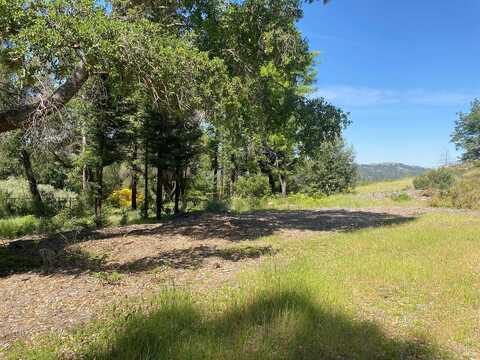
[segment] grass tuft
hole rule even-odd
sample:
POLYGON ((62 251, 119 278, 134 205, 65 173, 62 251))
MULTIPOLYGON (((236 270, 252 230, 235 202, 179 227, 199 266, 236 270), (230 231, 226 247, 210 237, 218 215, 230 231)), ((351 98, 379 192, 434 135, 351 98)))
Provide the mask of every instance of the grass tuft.
POLYGON ((38 219, 31 215, 27 216, 10 218, 0 220, 0 238, 4 238, 11 239, 19 237, 25 235, 33 233, 39 230, 41 226, 41 220, 38 219))

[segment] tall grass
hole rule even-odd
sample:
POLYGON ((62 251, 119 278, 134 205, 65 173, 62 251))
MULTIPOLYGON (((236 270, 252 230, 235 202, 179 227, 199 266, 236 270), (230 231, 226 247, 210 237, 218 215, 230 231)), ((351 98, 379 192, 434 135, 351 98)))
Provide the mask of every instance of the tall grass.
POLYGON ((39 230, 41 226, 41 221, 33 216, 29 215, 29 216, 10 218, 4 219, 0 219, 0 238, 6 238, 10 239, 33 233, 39 230))

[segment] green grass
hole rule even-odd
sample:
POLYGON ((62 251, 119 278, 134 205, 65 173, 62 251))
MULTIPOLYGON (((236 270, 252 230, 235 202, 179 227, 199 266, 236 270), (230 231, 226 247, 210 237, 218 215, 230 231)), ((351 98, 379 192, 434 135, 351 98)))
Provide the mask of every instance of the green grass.
POLYGON ((372 193, 387 192, 395 192, 404 190, 409 189, 413 189, 413 178, 404 178, 406 179, 388 181, 378 182, 371 183, 358 186, 355 190, 355 193, 362 194, 372 193))
POLYGON ((0 238, 5 238, 10 239, 33 233, 39 230, 41 226, 41 220, 38 219, 31 215, 27 216, 19 217, 12 218, 0 219, 0 238))
POLYGON ((109 225, 114 226, 121 226, 140 223, 143 221, 140 211, 136 210, 125 210, 127 211, 116 210, 108 217, 108 221, 109 225))
POLYGON ((408 196, 402 194, 402 192, 413 188, 411 177, 406 179, 373 183, 359 186, 351 193, 314 197, 301 194, 294 194, 284 198, 279 196, 260 199, 249 199, 233 198, 231 206, 232 210, 239 212, 244 212, 261 209, 296 210, 303 209, 330 208, 357 208, 380 207, 414 207, 425 206, 425 204, 408 196), (395 196, 389 196, 390 193, 395 196))
POLYGON ((240 275, 239 286, 197 293, 176 289, 166 290, 153 299, 117 307, 106 320, 95 322, 62 339, 54 336, 33 349, 18 348, 10 354, 12 358, 37 359, 52 359, 75 350, 77 356, 86 359, 390 359, 446 359, 478 356, 480 349, 480 334, 478 330, 478 313, 480 306, 480 281, 478 260, 480 256, 480 218, 445 214, 431 214, 401 225, 366 229, 354 232, 299 237, 293 241, 278 234, 262 240, 281 250, 279 255, 266 262, 260 270, 249 270, 240 275))

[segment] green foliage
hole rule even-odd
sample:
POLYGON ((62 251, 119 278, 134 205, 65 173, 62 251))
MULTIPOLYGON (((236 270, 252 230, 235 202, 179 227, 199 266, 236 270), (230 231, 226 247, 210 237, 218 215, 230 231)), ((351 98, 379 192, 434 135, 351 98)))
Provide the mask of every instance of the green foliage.
POLYGON ((0 219, 0 238, 7 238, 11 239, 20 237, 24 235, 31 234, 39 230, 41 226, 41 221, 30 214, 29 216, 19 217, 14 218, 0 219))
POLYGON ((412 197, 406 193, 404 192, 399 192, 391 195, 391 199, 396 202, 400 202, 411 201, 412 199, 412 197))
POLYGON ((267 196, 271 193, 268 177, 264 176, 260 174, 254 174, 256 175, 244 176, 238 179, 235 190, 237 196, 245 198, 254 198, 258 199, 267 196))
POLYGON ((426 190, 430 189, 435 190, 446 190, 450 188, 455 182, 456 178, 455 173, 451 170, 447 168, 439 168, 441 169, 432 170, 414 179, 413 184, 416 190, 426 190))
POLYGON ((441 207, 449 207, 461 209, 480 210, 480 179, 477 177, 472 177, 470 178, 463 178, 453 184, 447 191, 443 191, 437 194, 435 194, 432 200, 432 206, 441 207))
POLYGON ((122 226, 124 226, 128 224, 129 219, 128 214, 128 210, 124 209, 122 209, 121 217, 119 223, 122 226))
POLYGON ((91 213, 84 213, 66 208, 50 219, 49 224, 50 232, 61 231, 81 230, 84 229, 93 228, 95 225, 95 216, 91 213))
MULTIPOLYGON (((30 193, 28 189, 28 185, 27 181, 21 178, 10 178, 6 180, 0 180, 0 216, 12 216, 25 215, 33 213, 33 206, 30 193)), ((66 207, 76 207, 78 196, 74 193, 60 189, 55 189, 54 186, 41 184, 38 187, 48 213, 54 214, 66 207)))
POLYGON ((301 161, 295 172, 293 179, 295 189, 300 192, 311 195, 316 195, 323 194, 330 195, 336 193, 349 191, 353 189, 356 183, 357 177, 357 169, 354 160, 354 155, 351 149, 346 147, 343 141, 341 139, 331 142, 321 143, 311 157, 308 157, 301 161))
MULTIPOLYGON (((69 84, 72 77, 79 83, 62 105, 50 111, 35 112, 44 126, 16 137, 8 155, 0 148, 0 163, 5 163, 5 170, 0 176, 19 175, 15 160, 19 147, 27 145, 32 155, 34 175, 49 186, 39 186, 53 218, 50 226, 56 230, 92 224, 91 208, 95 207, 97 225, 130 223, 130 215, 126 211, 101 214, 102 203, 114 190, 134 186, 144 194, 147 212, 153 209, 153 189, 157 189, 158 209, 166 211, 173 203, 185 210, 206 208, 224 210, 221 204, 208 203, 210 199, 225 198, 228 203, 233 196, 255 208, 281 184, 285 194, 297 165, 311 158, 310 178, 304 178, 294 190, 312 193, 330 193, 349 189, 353 176, 344 162, 319 164, 326 158, 320 145, 338 138, 349 123, 347 114, 322 99, 311 99, 316 54, 311 52, 297 25, 303 14, 303 1, 294 0, 233 2, 220 0, 157 2, 153 1, 37 0, 32 2, 22 0, 0 1, 0 77, 8 88, 28 95, 27 100, 33 102, 49 93, 61 95, 64 91, 57 91, 60 84, 69 84), (72 210, 62 210, 65 201, 71 202, 70 193, 61 194, 50 185, 72 190, 78 195, 72 210)), ((10 193, 0 192, 6 206, 0 212, 7 214, 27 214, 31 212, 29 201, 8 201, 10 193)), ((0 112, 23 104, 18 98, 9 100, 2 94, 0 100, 0 112)), ((133 204, 113 196, 111 204, 127 206, 133 204)))
POLYGON ((472 103, 470 112, 466 114, 464 113, 459 113, 456 121, 454 133, 452 135, 452 142, 460 149, 464 151, 463 160, 480 160, 480 99, 475 99, 472 103))
POLYGON ((25 180, 17 178, 10 178, 7 180, 0 181, 0 214, 2 217, 23 215, 32 214, 33 208, 31 198, 28 189, 28 185, 25 180))
POLYGON ((229 212, 230 208, 229 204, 226 202, 222 200, 217 200, 213 199, 206 202, 205 207, 205 211, 211 213, 217 214, 221 214, 229 212))
POLYGON ((322 146, 329 147, 328 143, 342 142, 338 140, 341 136, 342 130, 346 128, 351 122, 348 117, 349 114, 345 113, 340 109, 330 104, 323 98, 306 99, 306 98, 299 101, 298 117, 297 121, 297 129, 295 136, 300 149, 304 155, 313 157, 317 156, 319 151, 330 151, 322 148, 322 146), (327 145, 322 144, 327 143, 327 145))

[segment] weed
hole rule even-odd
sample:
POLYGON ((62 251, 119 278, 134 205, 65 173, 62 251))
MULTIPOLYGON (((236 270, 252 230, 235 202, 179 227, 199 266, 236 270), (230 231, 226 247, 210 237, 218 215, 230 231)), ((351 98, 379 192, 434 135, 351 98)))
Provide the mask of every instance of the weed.
POLYGON ((391 195, 391 199, 396 202, 412 201, 412 197, 406 193, 404 192, 398 192, 400 193, 395 193, 391 195))
POLYGON ((112 272, 97 272, 93 273, 93 276, 102 282, 102 283, 110 285, 117 285, 121 283, 125 276, 115 271, 112 272))

